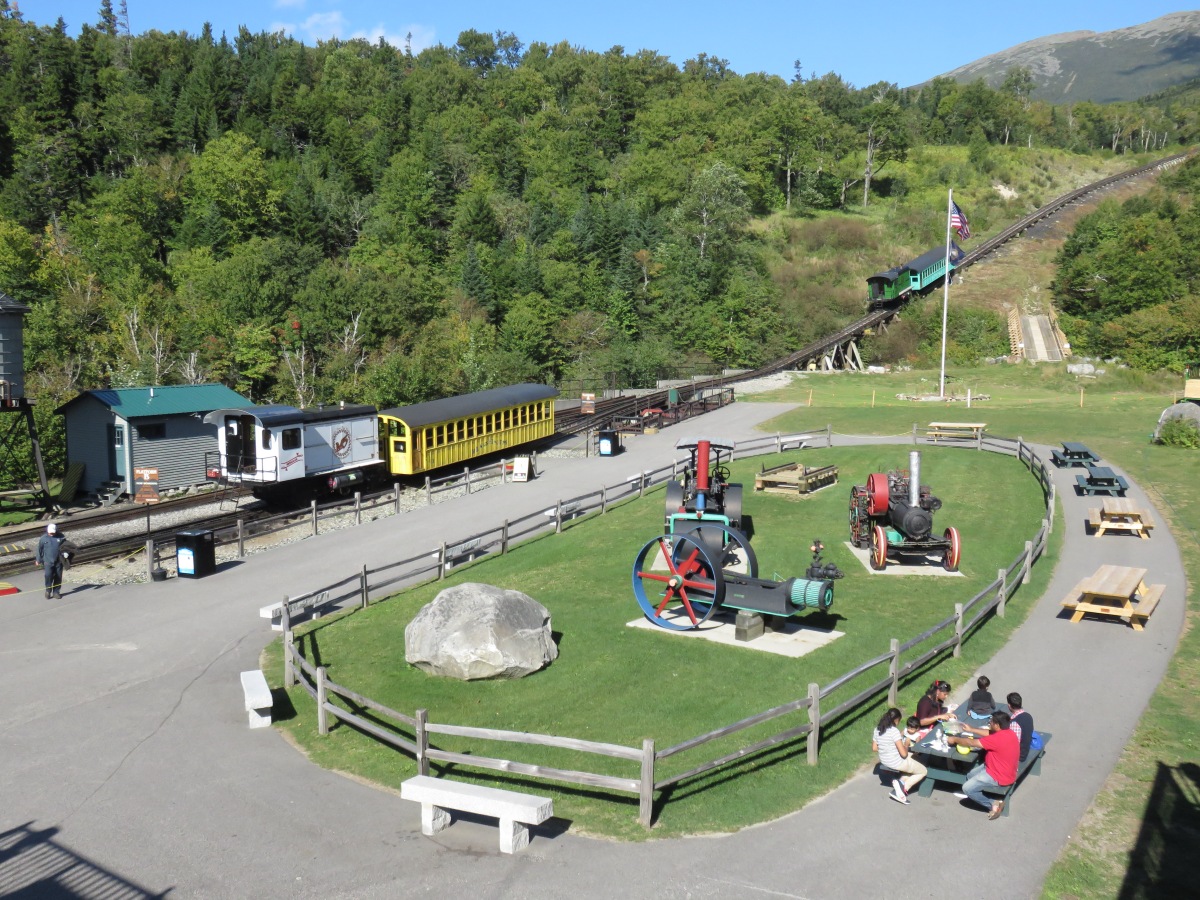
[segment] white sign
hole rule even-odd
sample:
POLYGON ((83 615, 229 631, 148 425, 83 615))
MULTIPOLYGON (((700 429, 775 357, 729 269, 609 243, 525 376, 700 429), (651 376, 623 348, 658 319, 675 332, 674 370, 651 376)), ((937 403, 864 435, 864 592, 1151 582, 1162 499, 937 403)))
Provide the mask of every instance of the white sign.
POLYGON ((516 457, 513 462, 512 477, 512 482, 528 482, 530 473, 529 467, 530 461, 529 457, 516 457))

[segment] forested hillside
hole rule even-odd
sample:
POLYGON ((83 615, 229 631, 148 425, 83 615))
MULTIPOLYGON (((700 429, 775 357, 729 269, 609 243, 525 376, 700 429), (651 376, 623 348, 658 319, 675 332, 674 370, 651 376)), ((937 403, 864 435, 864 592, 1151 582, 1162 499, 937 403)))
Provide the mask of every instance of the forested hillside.
POLYGON ((514 34, 463 32, 455 45, 414 53, 381 43, 332 41, 311 47, 274 34, 126 34, 107 0, 80 36, 23 18, 8 0, 0 0, 0 289, 34 309, 27 319, 27 383, 45 421, 54 404, 90 387, 223 381, 257 400, 300 404, 345 399, 391 405, 527 379, 587 388, 636 384, 709 366, 753 366, 860 314, 862 278, 894 260, 881 257, 855 220, 828 231, 853 259, 840 273, 810 271, 785 250, 797 218, 887 209, 900 247, 937 239, 947 186, 978 188, 963 195, 980 227, 995 203, 995 154, 1020 152, 1152 153, 1197 136, 1194 104, 1053 107, 1030 100, 1028 79, 1017 70, 999 90, 938 80, 918 92, 881 84, 856 89, 835 75, 792 79, 732 72, 721 59, 700 56, 679 67, 655 53, 522 44, 514 34), (904 162, 912 153, 926 161, 919 176, 904 162))

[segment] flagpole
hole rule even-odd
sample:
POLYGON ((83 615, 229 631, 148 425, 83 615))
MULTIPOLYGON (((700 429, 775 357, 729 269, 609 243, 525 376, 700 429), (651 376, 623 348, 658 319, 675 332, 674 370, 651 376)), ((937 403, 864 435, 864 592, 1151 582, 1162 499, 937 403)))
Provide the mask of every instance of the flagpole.
POLYGON ((948 294, 950 274, 951 220, 953 210, 952 189, 950 189, 948 197, 945 256, 944 283, 944 294, 942 324, 941 365, 939 384, 939 398, 944 399, 945 395, 945 366, 947 338, 948 294))

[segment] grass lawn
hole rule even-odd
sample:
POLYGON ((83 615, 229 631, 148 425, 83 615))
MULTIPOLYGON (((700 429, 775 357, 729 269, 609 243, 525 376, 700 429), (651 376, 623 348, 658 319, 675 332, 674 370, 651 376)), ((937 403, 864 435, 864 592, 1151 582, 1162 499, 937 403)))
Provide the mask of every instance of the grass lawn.
MULTIPOLYGON (((923 450, 923 480, 945 504, 934 518, 937 531, 954 524, 963 535, 962 577, 894 577, 869 574, 847 550, 849 488, 872 472, 907 467, 907 447, 836 448, 783 455, 810 465, 839 464, 841 484, 805 499, 747 493, 744 511, 752 517, 761 577, 803 575, 813 537, 826 543, 826 559, 844 569, 830 614, 806 616, 810 623, 845 631, 845 636, 799 660, 626 627, 640 615, 629 584, 633 561, 643 544, 661 532, 662 491, 491 559, 456 573, 448 582, 481 581, 526 592, 550 608, 561 654, 544 672, 516 681, 464 683, 428 676, 403 662, 403 628, 441 586, 426 586, 358 612, 303 628, 305 654, 328 666, 330 678, 407 714, 427 707, 431 721, 555 734, 638 747, 650 737, 660 749, 805 695, 809 682, 826 682, 887 650, 890 638, 907 639, 948 616, 1013 561, 1040 526, 1045 504, 1036 482, 1014 458, 971 450, 934 448, 923 450)), ((803 739, 685 782, 656 806, 655 835, 726 831, 786 814, 839 784, 871 758, 866 736, 885 705, 880 699, 823 731, 820 766, 807 766, 803 739)), ((320 763, 392 787, 416 771, 414 762, 343 725, 324 738, 316 734, 314 706, 298 688, 291 693, 298 714, 280 724, 320 763)), ((514 785, 554 796, 556 814, 580 831, 639 840, 636 797, 513 778, 514 785)), ((900 704, 909 712, 934 675, 959 683, 1001 646, 1043 589, 1051 566, 1035 567, 1034 583, 1010 601, 1008 618, 991 620, 967 642, 962 659, 942 659, 904 686, 900 704)), ((570 752, 438 737, 438 746, 544 765, 637 777, 637 764, 570 752)), ((807 722, 803 712, 660 763, 659 777, 682 771, 773 733, 807 722)), ((752 487, 754 471, 781 461, 772 455, 733 464, 732 477, 752 487)), ((825 700, 836 704, 886 673, 878 668, 825 700)), ((278 643, 268 650, 267 671, 277 684, 281 671, 278 643)), ((457 768, 454 778, 496 781, 495 773, 457 768)))

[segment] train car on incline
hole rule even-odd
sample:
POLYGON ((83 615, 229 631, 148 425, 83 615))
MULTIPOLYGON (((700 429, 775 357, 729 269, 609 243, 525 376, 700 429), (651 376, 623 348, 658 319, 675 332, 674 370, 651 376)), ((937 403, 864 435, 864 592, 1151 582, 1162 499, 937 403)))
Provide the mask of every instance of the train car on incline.
POLYGON ((393 475, 412 475, 456 464, 551 436, 555 433, 553 399, 559 395, 555 388, 537 384, 517 384, 379 412, 381 437, 388 470, 393 475))
MULTIPOLYGON (((868 289, 868 307, 873 310, 906 300, 914 294, 921 295, 941 284, 946 272, 946 250, 944 246, 935 248, 908 262, 885 271, 874 274, 867 279, 868 289)), ((949 258, 949 271, 953 271, 965 254, 957 244, 951 243, 949 258)))

